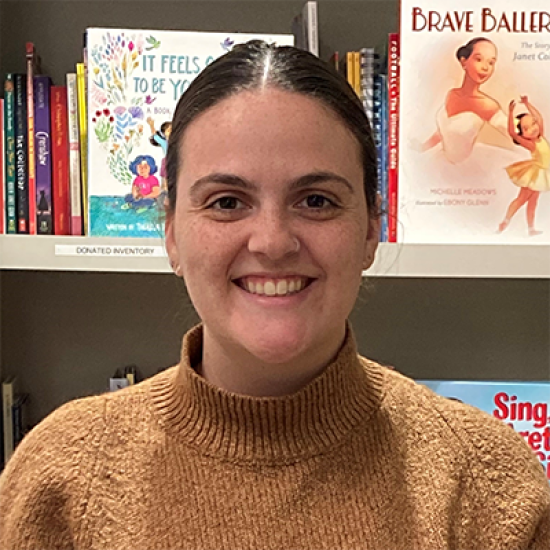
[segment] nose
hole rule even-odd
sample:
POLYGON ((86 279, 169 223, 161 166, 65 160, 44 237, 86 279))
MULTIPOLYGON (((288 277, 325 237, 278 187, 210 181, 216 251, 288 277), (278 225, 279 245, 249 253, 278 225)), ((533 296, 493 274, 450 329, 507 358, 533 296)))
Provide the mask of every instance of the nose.
POLYGON ((291 226, 291 222, 288 216, 277 210, 271 210, 258 214, 254 219, 248 242, 248 249, 251 253, 263 255, 271 260, 276 261, 298 252, 299 248, 299 241, 293 232, 291 226))

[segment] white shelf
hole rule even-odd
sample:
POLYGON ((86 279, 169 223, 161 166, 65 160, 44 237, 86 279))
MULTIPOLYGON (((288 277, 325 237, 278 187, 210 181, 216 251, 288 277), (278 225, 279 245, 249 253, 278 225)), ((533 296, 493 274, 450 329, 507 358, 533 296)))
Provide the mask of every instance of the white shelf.
MULTIPOLYGON (((537 278, 550 279, 550 245, 416 245, 382 243, 379 248, 375 265, 364 275, 380 277, 486 278, 537 278)), ((65 237, 43 236, 4 235, 0 237, 0 270, 50 270, 73 271, 129 272, 167 273, 171 271, 164 249, 163 239, 65 237)))
POLYGON ((54 236, 2 235, 0 239, 0 270, 42 270, 75 271, 126 272, 136 272, 167 273, 171 271, 167 257, 164 251, 164 243, 162 239, 65 237, 54 236))

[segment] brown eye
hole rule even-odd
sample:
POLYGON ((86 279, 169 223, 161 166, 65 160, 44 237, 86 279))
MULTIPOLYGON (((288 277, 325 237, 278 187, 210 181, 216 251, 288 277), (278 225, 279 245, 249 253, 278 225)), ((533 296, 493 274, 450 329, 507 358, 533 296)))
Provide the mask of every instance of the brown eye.
POLYGON ((225 196, 227 197, 222 197, 218 199, 212 203, 211 208, 225 210, 233 210, 238 208, 240 202, 237 198, 229 196, 225 196))

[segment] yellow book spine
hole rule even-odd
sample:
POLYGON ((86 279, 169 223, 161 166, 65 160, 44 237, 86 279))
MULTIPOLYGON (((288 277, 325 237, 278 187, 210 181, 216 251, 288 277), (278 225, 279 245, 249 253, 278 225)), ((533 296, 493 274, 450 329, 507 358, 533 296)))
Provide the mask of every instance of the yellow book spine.
POLYGON ((88 234, 88 181, 87 177, 88 173, 88 159, 87 155, 88 143, 87 113, 86 94, 85 67, 83 63, 76 63, 77 85, 78 120, 80 139, 81 172, 83 217, 83 223, 84 235, 88 234))

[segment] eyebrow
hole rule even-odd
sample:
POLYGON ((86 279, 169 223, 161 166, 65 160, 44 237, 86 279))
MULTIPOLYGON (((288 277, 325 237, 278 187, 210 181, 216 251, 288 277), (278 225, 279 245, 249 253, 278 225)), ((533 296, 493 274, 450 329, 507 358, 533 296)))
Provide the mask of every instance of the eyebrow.
MULTIPOLYGON (((200 188, 209 183, 218 183, 236 187, 247 190, 258 190, 257 184, 234 174, 226 173, 218 173, 216 172, 202 177, 195 181, 192 185, 189 192, 191 196, 195 196, 200 190, 200 188)), ((290 182, 290 190, 296 190, 314 185, 332 181, 342 184, 353 194, 355 193, 352 185, 347 179, 339 175, 329 171, 318 171, 301 176, 290 182)))

